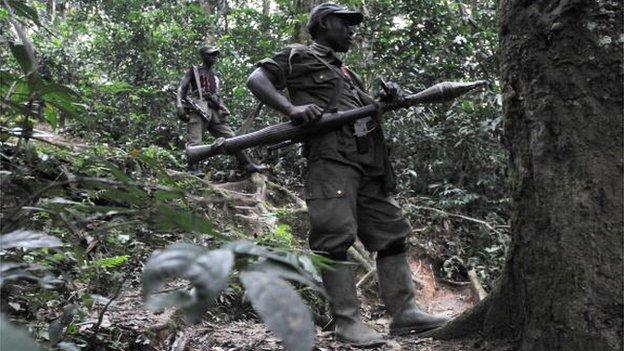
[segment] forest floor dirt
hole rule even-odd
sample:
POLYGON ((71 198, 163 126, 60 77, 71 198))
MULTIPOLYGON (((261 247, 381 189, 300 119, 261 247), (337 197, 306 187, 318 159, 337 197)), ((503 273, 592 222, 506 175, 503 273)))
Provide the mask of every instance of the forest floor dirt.
MULTIPOLYGON (((105 339, 115 339, 127 345, 134 344, 132 350, 149 351, 161 350, 186 351, 212 350, 217 351, 234 351, 281 350, 280 341, 263 323, 249 314, 244 313, 232 314, 232 308, 210 313, 200 323, 193 325, 186 325, 173 309, 158 313, 151 312, 145 307, 139 289, 124 289, 124 293, 111 303, 103 318, 102 333, 105 339)), ((417 296, 421 305, 427 307, 429 312, 451 316, 456 316, 473 305, 475 301, 475 294, 469 286, 451 286, 445 283, 437 282, 425 259, 412 257, 411 263, 418 286, 417 296)), ((411 336, 389 337, 386 346, 367 349, 382 351, 414 350, 427 351, 467 351, 480 350, 507 351, 512 350, 504 344, 493 344, 477 339, 465 339, 457 341, 447 341, 411 336)), ((389 320, 383 315, 382 307, 372 299, 365 299, 362 307, 364 318, 368 324, 380 332, 387 333, 389 320)), ((321 351, 348 350, 358 350, 335 340, 330 332, 317 327, 315 350, 321 351)), ((174 288, 184 288, 184 283, 178 283, 173 286, 168 286, 167 290, 174 288)), ((97 313, 89 317, 91 321, 97 321, 98 317, 97 313)), ((233 309, 245 309, 241 306, 233 306, 233 309)))
MULTIPOLYGON (((94 325, 100 323, 98 338, 101 342, 100 350, 117 349, 122 345, 129 350, 144 351, 197 351, 201 350, 230 351, 282 350, 279 339, 240 302, 230 301, 216 312, 208 312, 206 317, 197 324, 187 325, 173 308, 157 313, 148 310, 144 303, 139 283, 128 283, 119 295, 111 301, 102 297, 95 303, 99 305, 83 322, 78 324, 79 329, 92 329, 94 325)), ((438 281, 428 259, 414 254, 410 258, 418 303, 431 313, 454 317, 473 306, 479 300, 471 284, 438 281)), ((399 350, 442 351, 470 351, 477 350, 508 351, 512 349, 504 343, 494 344, 479 338, 447 341, 407 335, 399 337, 388 337, 386 346, 366 349, 384 351, 399 350)), ((376 293, 374 281, 366 287, 367 291, 361 291, 363 319, 376 330, 387 335, 389 320, 385 315, 376 293)), ((37 125, 34 136, 52 143, 81 149, 88 146, 80 141, 54 133, 45 125, 37 125)), ((341 350, 358 350, 333 339, 332 333, 317 326, 315 351, 341 350)), ((187 287, 185 282, 175 282, 166 286, 166 291, 187 287)))

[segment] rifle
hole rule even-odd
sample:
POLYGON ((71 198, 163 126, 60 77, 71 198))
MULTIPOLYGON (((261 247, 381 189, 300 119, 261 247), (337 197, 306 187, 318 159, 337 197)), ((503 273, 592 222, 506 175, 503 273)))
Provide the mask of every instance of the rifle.
POLYGON ((296 142, 304 141, 312 136, 327 132, 338 128, 345 124, 350 123, 363 118, 372 117, 385 112, 413 106, 422 103, 437 103, 451 100, 469 91, 485 85, 487 81, 477 81, 472 83, 449 82, 439 83, 418 93, 393 100, 389 102, 378 102, 349 110, 323 114, 320 120, 312 125, 294 125, 290 122, 286 122, 267 127, 260 130, 226 139, 220 137, 212 144, 192 146, 186 148, 189 163, 193 164, 207 158, 220 154, 232 154, 238 151, 255 146, 280 144, 285 141, 296 142))
POLYGON ((194 110, 197 113, 208 123, 212 120, 210 118, 204 110, 192 99, 191 99, 187 96, 186 96, 182 98, 182 102, 184 105, 184 107, 194 110))

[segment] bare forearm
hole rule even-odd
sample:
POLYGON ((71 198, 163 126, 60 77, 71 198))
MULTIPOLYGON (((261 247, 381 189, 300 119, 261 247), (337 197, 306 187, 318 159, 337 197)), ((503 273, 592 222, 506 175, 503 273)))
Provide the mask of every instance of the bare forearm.
POLYGON ((322 115, 322 109, 318 106, 314 104, 309 104, 297 106, 293 105, 288 99, 276 89, 274 79, 263 69, 258 67, 250 76, 247 81, 247 85, 252 92, 260 101, 278 111, 289 117, 292 123, 296 125, 301 124, 310 125, 319 120, 322 115))
POLYGON ((182 101, 186 96, 187 95, 190 83, 190 77, 188 73, 182 78, 182 79, 179 84, 177 91, 176 98, 176 103, 179 107, 180 106, 182 105, 182 101))
POLYGON ((247 81, 247 85, 250 90, 261 102, 288 116, 293 107, 292 103, 282 94, 276 89, 274 84, 267 74, 262 68, 258 68, 250 75, 247 81))

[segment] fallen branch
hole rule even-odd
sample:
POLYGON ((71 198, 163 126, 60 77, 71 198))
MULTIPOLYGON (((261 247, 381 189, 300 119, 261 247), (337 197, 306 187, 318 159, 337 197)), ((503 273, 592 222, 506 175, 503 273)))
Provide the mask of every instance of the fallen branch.
POLYGON ((376 269, 373 269, 369 271, 357 282, 356 287, 359 288, 367 287, 370 284, 374 283, 376 280, 376 269))
POLYGON ((121 281, 115 293, 111 298, 105 305, 99 314, 98 318, 97 323, 92 326, 93 333, 91 337, 91 342, 88 344, 94 345, 101 325, 105 314, 112 302, 117 299, 120 295, 124 284, 127 278, 128 277, 124 277, 121 281))
MULTIPOLYGON (((498 234, 504 234, 496 229, 497 226, 491 224, 485 221, 467 216, 459 214, 451 213, 435 208, 423 206, 413 206, 414 208, 419 209, 428 210, 436 212, 443 214, 447 216, 459 218, 483 225, 488 229, 498 234)), ((502 225, 497 227, 503 227, 502 225)))
POLYGON ((367 272, 367 273, 373 270, 374 270, 374 268, 371 262, 370 262, 356 250, 354 246, 352 246, 348 249, 348 253, 352 258, 363 266, 367 272))
POLYGON ((40 141, 59 148, 62 149, 67 150, 71 149, 71 144, 66 145, 50 141, 43 137, 37 136, 30 134, 19 133, 12 131, 5 127, 1 127, 0 125, 0 129, 3 133, 4 132, 13 137, 21 138, 25 139, 26 138, 35 140, 40 141))
POLYGON ((285 194, 292 200, 296 203, 299 208, 299 210, 303 210, 307 211, 307 203, 294 193, 285 187, 279 184, 273 182, 267 181, 267 186, 274 189, 278 190, 283 193, 285 194))

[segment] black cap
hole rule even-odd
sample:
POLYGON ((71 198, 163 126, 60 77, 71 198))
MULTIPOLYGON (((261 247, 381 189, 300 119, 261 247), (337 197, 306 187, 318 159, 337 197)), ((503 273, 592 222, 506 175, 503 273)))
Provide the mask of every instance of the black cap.
POLYGON ((213 46, 204 46, 199 49, 199 53, 201 54, 205 53, 210 54, 219 54, 220 50, 217 47, 213 46))
POLYGON ((331 3, 323 3, 318 5, 311 10, 308 22, 306 27, 309 33, 311 33, 313 28, 324 18, 329 15, 338 15, 346 20, 348 25, 358 25, 363 21, 364 15, 360 12, 347 10, 347 9, 339 5, 331 3))

